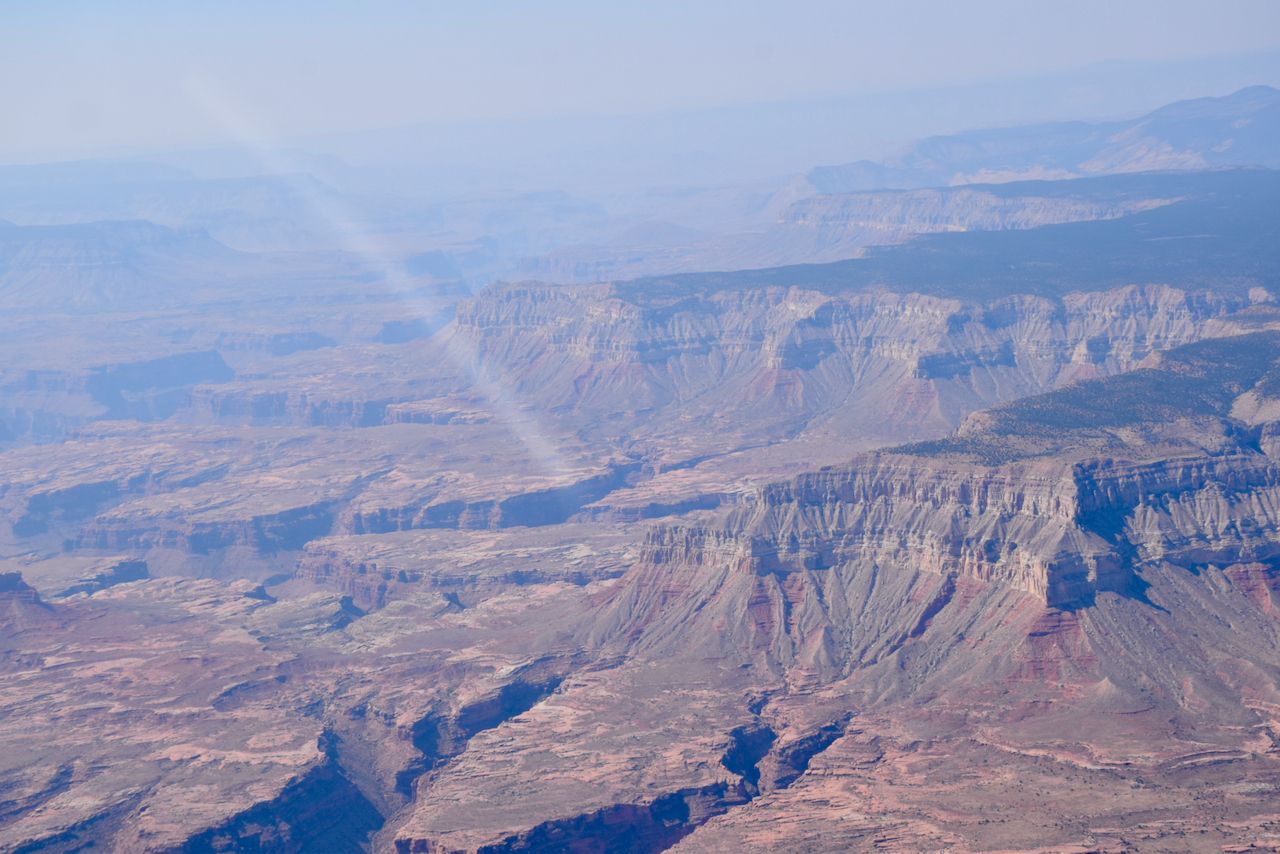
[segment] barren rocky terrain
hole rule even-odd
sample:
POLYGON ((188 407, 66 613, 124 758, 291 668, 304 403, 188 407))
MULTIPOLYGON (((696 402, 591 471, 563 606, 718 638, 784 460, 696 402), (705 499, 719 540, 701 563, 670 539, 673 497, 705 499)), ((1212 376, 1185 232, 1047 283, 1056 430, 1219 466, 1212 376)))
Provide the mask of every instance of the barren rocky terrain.
MULTIPOLYGON (((576 247, 524 267, 544 275, 470 288, 426 268, 408 244, 394 276, 350 252, 255 245, 246 222, 286 219, 288 186, 205 234, 193 233, 208 186, 170 224, 77 221, 0 226, 0 850, 20 852, 123 851, 1236 851, 1280 849, 1280 174, 1253 163, 1138 157, 1135 141, 1190 120, 1187 106, 1114 129, 1072 168, 1087 178, 866 191, 832 184, 790 201, 767 240, 719 243, 728 271, 660 248, 615 264, 606 252, 559 276, 576 247)), ((1265 92, 1210 104, 1216 141, 1232 116, 1272 122, 1265 92)), ((978 150, 927 168, 1009 167, 978 150)), ((154 188, 114 199, 144 211, 154 188)))

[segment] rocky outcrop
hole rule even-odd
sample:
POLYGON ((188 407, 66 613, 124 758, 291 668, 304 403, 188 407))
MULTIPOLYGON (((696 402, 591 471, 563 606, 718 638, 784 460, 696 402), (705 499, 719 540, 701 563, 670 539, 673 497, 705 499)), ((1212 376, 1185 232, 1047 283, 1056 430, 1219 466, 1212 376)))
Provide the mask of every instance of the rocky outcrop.
POLYGON ((188 839, 180 845, 165 850, 167 854, 203 854, 221 851, 273 851, 291 854, 313 851, 357 853, 366 850, 368 839, 384 822, 376 809, 344 775, 332 754, 327 733, 322 741, 327 749, 324 759, 290 782, 274 797, 188 839))
POLYGON ((1280 561, 1280 466, 1260 449, 1259 433, 1229 418, 1235 396, 1268 386, 1280 372, 1274 332, 1183 347, 1162 357, 1161 368, 1083 384, 980 414, 952 439, 859 456, 851 463, 767 486, 713 524, 661 526, 649 533, 639 565, 610 599, 595 627, 595 637, 673 651, 690 638, 690 626, 733 621, 718 631, 722 653, 750 657, 759 652, 784 665, 800 663, 831 675, 881 654, 858 648, 858 616, 869 608, 868 596, 889 596, 899 614, 900 638, 916 637, 957 596, 958 582, 1014 589, 1048 608, 1078 609, 1105 593, 1142 598, 1144 568, 1171 564, 1189 569, 1280 561), (918 582, 921 572, 937 580, 918 582))
POLYGON ((386 423, 457 424, 474 424, 491 422, 494 417, 492 413, 474 405, 474 402, 453 400, 427 400, 387 405, 385 416, 386 423))
POLYGON ((421 778, 448 762, 462 752, 473 737, 525 712, 554 692, 562 682, 567 663, 548 658, 522 667, 515 677, 494 692, 465 704, 452 713, 433 712, 414 722, 408 733, 409 739, 420 755, 396 775, 396 789, 407 797, 412 795, 421 778))
POLYGON ((883 454, 866 457, 845 468, 800 476, 790 483, 766 487, 749 506, 733 513, 722 529, 661 528, 650 535, 641 558, 654 565, 696 566, 723 563, 759 576, 832 571, 851 564, 875 566, 882 571, 923 571, 1007 585, 1033 595, 1052 608, 1087 601, 1100 592, 1126 592, 1134 586, 1133 561, 1163 560, 1187 565, 1249 562, 1280 557, 1280 498, 1280 468, 1261 455, 1243 453, 1216 457, 1193 457, 1138 464, 1101 460, 1025 463, 993 468, 960 462, 883 454))
POLYGON ((610 463, 605 471, 566 484, 498 497, 473 500, 428 495, 399 506, 357 509, 344 518, 344 527, 353 534, 382 533, 423 528, 497 529, 516 526, 531 527, 559 524, 567 521, 586 506, 625 484, 642 467, 638 462, 610 463))
POLYGON ((190 522, 179 517, 165 520, 150 519, 144 527, 131 527, 128 518, 112 524, 105 521, 83 526, 75 543, 78 548, 112 551, 143 551, 153 548, 173 549, 197 555, 207 555, 239 545, 263 555, 299 550, 311 540, 332 532, 337 510, 333 501, 319 503, 287 508, 277 512, 222 522, 190 522))
POLYGON ((327 388, 322 385, 310 390, 276 383, 262 384, 249 382, 241 385, 196 387, 191 393, 184 417, 222 424, 245 424, 263 426, 354 428, 396 424, 477 424, 491 422, 495 416, 476 400, 442 397, 422 398, 423 388, 375 389, 353 387, 327 388))
POLYGON ((147 360, 101 364, 77 369, 52 369, 0 372, 0 442, 11 440, 46 442, 65 439, 79 428, 99 419, 164 420, 189 404, 193 387, 199 384, 218 384, 230 380, 235 373, 216 351, 208 350, 171 354, 147 360))
POLYGON ((148 421, 167 418, 187 403, 191 387, 200 384, 225 382, 233 377, 235 373, 215 350, 167 356, 143 362, 107 366, 93 370, 85 380, 85 387, 93 399, 105 409, 105 418, 148 421))
POLYGON ((126 560, 116 561, 104 569, 91 575, 79 579, 63 590, 58 595, 64 597, 82 594, 92 594, 119 584, 148 579, 150 575, 146 560, 126 560))
POLYGON ((460 529, 425 529, 376 535, 345 535, 323 538, 309 543, 299 557, 293 577, 343 591, 363 607, 381 608, 391 601, 412 596, 423 590, 437 590, 457 606, 467 606, 515 588, 543 584, 584 585, 622 575, 632 558, 630 534, 609 524, 570 523, 547 527, 468 530, 460 529))
MULTIPOLYGON (((750 801, 752 796, 744 783, 721 782, 708 786, 683 789, 662 796, 648 803, 615 805, 570 818, 549 821, 497 842, 483 845, 475 849, 476 854, 508 854, 569 849, 604 852, 624 848, 642 854, 655 854, 668 848, 709 819, 750 801)), ((420 854, 464 854, 464 850, 439 845, 424 839, 397 839, 396 851, 420 854)))
POLYGON ((1250 300, 1155 286, 1076 294, 1058 299, 1019 296, 983 303, 910 294, 860 293, 829 295, 797 288, 773 287, 673 296, 599 286, 565 287, 525 284, 492 288, 460 306, 451 334, 465 340, 480 364, 551 408, 585 417, 622 411, 639 421, 680 416, 728 424, 733 432, 794 430, 819 424, 862 435, 910 437, 953 429, 968 411, 1006 399, 1047 390, 1071 380, 1109 374, 1135 366, 1150 353, 1197 339, 1206 321, 1247 305, 1250 300))
POLYGON ((389 407, 404 401, 401 397, 356 398, 337 399, 323 394, 314 395, 291 389, 267 390, 239 387, 225 388, 202 386, 191 392, 188 416, 213 423, 334 427, 366 427, 387 423, 389 407))
POLYGON ((50 620, 54 615, 54 609, 42 600, 38 592, 26 582, 20 572, 0 572, 0 633, 24 630, 50 620))

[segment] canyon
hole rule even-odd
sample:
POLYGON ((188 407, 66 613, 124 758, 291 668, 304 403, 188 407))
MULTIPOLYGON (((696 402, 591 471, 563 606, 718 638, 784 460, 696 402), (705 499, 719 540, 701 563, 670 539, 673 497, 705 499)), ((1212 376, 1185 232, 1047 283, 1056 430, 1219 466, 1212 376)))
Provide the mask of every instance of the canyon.
MULTIPOLYGON (((768 228, 678 244, 692 232, 655 229, 647 246, 543 240, 541 254, 485 256, 521 274, 473 290, 402 206, 377 223, 394 265, 324 243, 315 219, 291 217, 297 199, 331 190, 299 179, 222 185, 144 169, 134 188, 61 216, 45 195, 9 201, 0 246, 0 848, 17 852, 392 851, 1241 851, 1280 845, 1280 190, 1262 132, 1273 124, 1273 91, 1249 90, 1208 104, 1176 105, 1121 127, 1083 126, 1074 161, 1031 175, 1024 152, 957 139, 928 141, 896 163, 814 170, 767 202, 768 228), (1138 156, 1153 134, 1172 141, 1204 115, 1212 128, 1180 154, 1138 156), (1237 130, 1241 163, 1212 147, 1237 130), (191 208, 161 205, 166 193, 183 193, 191 208)), ((510 216, 553 207, 559 224, 594 213, 542 196, 510 216)))

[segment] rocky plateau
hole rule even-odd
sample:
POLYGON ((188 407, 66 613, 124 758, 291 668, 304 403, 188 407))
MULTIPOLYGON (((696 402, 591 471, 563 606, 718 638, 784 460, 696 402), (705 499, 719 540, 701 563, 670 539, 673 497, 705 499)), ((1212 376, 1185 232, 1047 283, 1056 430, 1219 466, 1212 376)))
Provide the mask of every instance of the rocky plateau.
POLYGON ((1045 128, 928 140, 895 162, 815 170, 769 204, 778 221, 746 236, 651 228, 648 250, 602 240, 596 212, 557 195, 529 198, 505 213, 455 203, 427 215, 391 205, 371 227, 392 264, 325 242, 321 223, 293 211, 299 197, 343 201, 330 187, 305 181, 205 182, 148 170, 71 216, 56 197, 14 193, 0 238, 0 850, 18 852, 711 852, 732 851, 1237 852, 1280 849, 1280 175, 1265 131, 1274 125, 1274 89, 1173 106, 1132 122, 1059 128, 1074 159, 1046 155, 1045 128), (515 276, 474 290, 457 276, 462 250, 511 261, 510 230, 537 217, 515 276))

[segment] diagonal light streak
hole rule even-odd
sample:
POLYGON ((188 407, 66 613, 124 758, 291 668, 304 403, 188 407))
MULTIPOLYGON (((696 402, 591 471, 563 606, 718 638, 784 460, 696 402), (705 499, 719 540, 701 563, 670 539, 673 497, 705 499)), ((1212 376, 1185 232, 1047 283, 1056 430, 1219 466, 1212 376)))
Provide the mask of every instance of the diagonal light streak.
MULTIPOLYGON (((454 367, 468 375, 473 387, 486 399, 498 420, 523 446, 544 473, 557 476, 573 469, 533 412, 521 405, 511 384, 491 372, 486 365, 475 342, 461 334, 453 334, 443 341, 441 351, 454 367)), ((328 227, 342 250, 357 257, 371 270, 380 275, 388 288, 411 309, 416 306, 424 316, 429 308, 421 302, 403 268, 356 212, 330 195, 318 191, 312 182, 298 181, 293 185, 311 213, 328 227)), ((193 98, 239 147, 252 155, 266 172, 281 175, 305 172, 275 142, 276 137, 265 130, 262 123, 251 119, 248 111, 215 80, 201 76, 188 79, 187 86, 193 98)))

